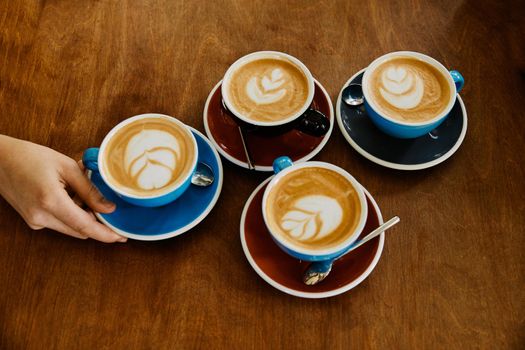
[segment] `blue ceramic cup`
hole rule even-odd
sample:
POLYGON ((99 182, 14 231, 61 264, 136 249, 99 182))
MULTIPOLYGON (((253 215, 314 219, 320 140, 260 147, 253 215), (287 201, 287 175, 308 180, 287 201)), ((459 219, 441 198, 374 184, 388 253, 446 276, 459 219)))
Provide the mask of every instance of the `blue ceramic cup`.
MULTIPOLYGON (((263 217, 267 228, 276 244, 285 252, 291 256, 300 260, 307 261, 324 261, 329 262, 343 255, 350 249, 364 228, 367 218, 368 212, 366 198, 362 186, 347 172, 341 168, 329 163, 314 161, 305 162, 293 164, 289 157, 279 157, 273 163, 275 175, 272 180, 268 183, 263 196, 262 205, 263 217), (312 168, 322 168, 331 170, 343 176, 349 183, 357 195, 360 211, 357 222, 353 231, 346 236, 345 240, 335 246, 331 246, 328 248, 319 247, 313 248, 306 248, 298 244, 294 244, 292 240, 284 238, 282 233, 272 227, 269 223, 269 215, 266 208, 270 208, 275 204, 269 202, 269 195, 274 187, 287 175, 295 171, 309 167, 312 168)), ((307 194, 310 195, 315 195, 315 190, 307 194)), ((320 207, 326 210, 331 210, 327 207, 320 207)), ((319 207, 318 203, 314 203, 315 206, 319 207)))
POLYGON ((175 200, 185 192, 191 184, 191 179, 197 165, 198 155, 198 149, 196 140, 191 131, 185 124, 174 118, 166 115, 150 113, 135 116, 127 119, 115 126, 105 137, 100 148, 90 148, 85 151, 83 155, 83 163, 87 169, 95 172, 99 172, 104 183, 120 197, 124 200, 134 205, 146 207, 155 207, 165 205, 175 200), (188 140, 190 140, 191 148, 188 153, 191 153, 189 170, 182 174, 172 183, 159 191, 155 191, 154 195, 143 194, 139 195, 131 192, 117 183, 109 180, 107 165, 106 161, 111 158, 111 152, 108 151, 108 144, 113 137, 124 127, 134 123, 144 123, 146 118, 154 121, 158 119, 174 124, 181 131, 186 134, 188 140))
POLYGON ((448 116, 456 101, 457 94, 462 88, 464 84, 464 80, 461 74, 456 71, 449 71, 440 63, 436 60, 426 55, 420 53, 408 51, 399 51, 390 53, 382 56, 373 61, 367 68, 363 76, 362 85, 365 102, 365 108, 369 117, 376 126, 385 133, 394 137, 401 138, 415 138, 427 134, 439 126, 448 116), (440 113, 427 120, 419 122, 405 122, 387 115, 385 111, 381 109, 371 95, 371 90, 379 88, 371 83, 371 78, 375 70, 384 63, 397 57, 407 57, 422 61, 434 67, 444 77, 448 84, 451 93, 446 106, 440 113))

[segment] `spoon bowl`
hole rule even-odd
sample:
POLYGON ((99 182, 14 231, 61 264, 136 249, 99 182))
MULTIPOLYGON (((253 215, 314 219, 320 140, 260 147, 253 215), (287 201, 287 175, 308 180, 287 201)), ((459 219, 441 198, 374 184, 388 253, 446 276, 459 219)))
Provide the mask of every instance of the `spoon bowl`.
POLYGON ((192 184, 197 186, 204 187, 210 186, 214 181, 214 174, 212 168, 208 165, 204 163, 198 161, 196 170, 192 176, 191 181, 192 184))
POLYGON ((363 104, 364 102, 364 97, 361 84, 352 83, 343 89, 342 94, 342 99, 345 103, 346 104, 350 106, 358 106, 363 104))

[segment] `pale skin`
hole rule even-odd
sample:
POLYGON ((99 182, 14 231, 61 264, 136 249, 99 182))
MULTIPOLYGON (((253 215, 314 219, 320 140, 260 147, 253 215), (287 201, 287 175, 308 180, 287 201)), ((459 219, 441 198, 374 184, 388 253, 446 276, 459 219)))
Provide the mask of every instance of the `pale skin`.
POLYGON ((44 146, 6 136, 0 134, 0 194, 22 217, 32 230, 48 228, 70 236, 82 239, 90 238, 103 242, 126 242, 126 238, 119 235, 97 221, 92 211, 109 214, 115 210, 115 204, 107 201, 91 183, 84 173, 82 164, 62 154, 44 146), (75 195, 71 197, 67 190, 73 191, 75 195))

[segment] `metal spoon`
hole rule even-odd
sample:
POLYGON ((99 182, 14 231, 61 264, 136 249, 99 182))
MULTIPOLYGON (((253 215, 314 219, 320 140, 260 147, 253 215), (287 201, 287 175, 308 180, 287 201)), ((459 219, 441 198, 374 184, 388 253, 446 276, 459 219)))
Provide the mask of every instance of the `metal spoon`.
MULTIPOLYGON (((255 170, 255 166, 246 143, 246 130, 240 125, 238 125, 238 128, 245 155, 245 156, 247 160, 248 169, 251 170, 255 170)), ((237 119, 233 114, 227 107, 224 101, 224 99, 221 99, 222 106, 225 112, 237 123, 237 119)))
POLYGON ((214 182, 214 174, 212 168, 208 165, 204 163, 200 162, 198 162, 196 170, 192 176, 191 181, 192 184, 198 186, 204 187, 209 186, 214 182))
POLYGON ((245 155, 245 156, 247 160, 248 169, 251 170, 255 170, 255 166, 253 163, 251 155, 245 139, 246 139, 246 130, 244 130, 242 126, 239 125, 238 128, 243 147, 245 155))
POLYGON ((352 106, 358 106, 364 103, 364 98, 361 84, 351 83, 343 89, 342 94, 342 99, 347 105, 352 106))
POLYGON ((401 220, 396 216, 381 225, 366 236, 362 239, 356 242, 344 253, 338 257, 332 260, 328 260, 315 262, 312 262, 309 267, 306 271, 303 276, 303 282, 307 285, 314 285, 320 282, 326 278, 330 272, 332 268, 333 263, 338 259, 350 252, 356 249, 365 243, 379 235, 396 224, 401 220))

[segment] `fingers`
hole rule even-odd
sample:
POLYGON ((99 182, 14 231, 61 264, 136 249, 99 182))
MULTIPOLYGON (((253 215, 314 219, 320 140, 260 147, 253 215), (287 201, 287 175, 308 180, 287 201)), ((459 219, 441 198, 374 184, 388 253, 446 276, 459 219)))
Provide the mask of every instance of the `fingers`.
POLYGON ((54 217, 50 217, 48 222, 47 227, 51 229, 62 233, 76 238, 83 239, 87 239, 88 237, 77 232, 75 230, 61 222, 61 221, 54 217))
POLYGON ((74 194, 71 198, 76 205, 82 208, 84 208, 84 203, 80 197, 76 194, 74 194))
POLYGON ((65 191, 60 191, 60 197, 59 204, 53 209, 53 213, 56 218, 79 234, 92 238, 96 240, 108 243, 113 242, 124 242, 128 239, 119 235, 118 235, 107 227, 96 221, 95 217, 78 207, 68 195, 65 191))
POLYGON ((105 199, 95 186, 84 175, 82 169, 78 166, 70 166, 62 175, 64 179, 85 203, 94 210, 103 213, 111 213, 116 209, 115 204, 105 199))
POLYGON ((77 232, 63 223, 57 219, 51 214, 42 211, 38 215, 34 215, 29 218, 25 218, 26 222, 27 222, 29 227, 34 230, 40 230, 44 228, 48 228, 62 233, 73 237, 83 239, 89 238, 77 232))

